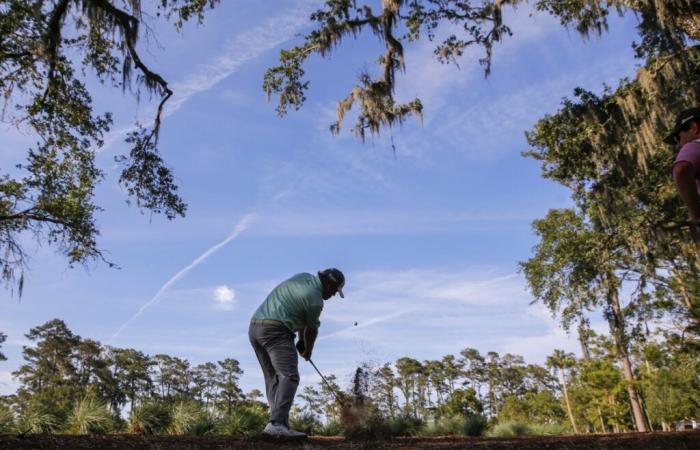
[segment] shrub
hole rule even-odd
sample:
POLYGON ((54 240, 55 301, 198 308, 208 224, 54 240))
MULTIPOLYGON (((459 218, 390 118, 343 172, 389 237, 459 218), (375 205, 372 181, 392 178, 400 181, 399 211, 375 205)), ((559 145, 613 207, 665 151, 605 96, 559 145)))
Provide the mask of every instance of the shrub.
POLYGON ((322 424, 318 418, 314 414, 310 412, 303 412, 305 413, 290 415, 289 422, 290 427, 294 429, 305 433, 309 435, 313 434, 317 434, 318 430, 321 430, 322 424))
POLYGON ((152 401, 144 403, 132 410, 129 422, 129 431, 136 433, 151 434, 162 433, 166 431, 170 425, 172 420, 172 411, 164 404, 152 401))
POLYGON ((486 430, 488 426, 488 422, 487 418, 481 415, 473 415, 466 418, 460 431, 461 434, 468 436, 482 436, 486 430))
POLYGON ((444 416, 424 426, 420 433, 421 435, 430 436, 442 436, 459 434, 459 431, 463 425, 465 420, 463 416, 457 415, 452 416, 444 416))
POLYGON ((343 429, 341 424, 337 421, 333 420, 322 426, 317 430, 316 434, 323 436, 338 436, 343 434, 343 429))
POLYGON ((189 401, 182 401, 173 406, 171 414, 171 420, 167 430, 169 434, 180 435, 191 432, 194 427, 197 423, 201 422, 203 414, 201 408, 197 403, 189 401))
POLYGON ((451 416, 444 416, 431 423, 423 428, 420 433, 421 435, 432 436, 460 435, 471 436, 481 436, 484 432, 487 426, 487 419, 480 415, 465 417, 461 415, 455 415, 451 416))
POLYGON ((547 424, 538 424, 532 426, 532 434, 537 435, 561 435, 569 433, 569 429, 563 425, 559 423, 551 423, 547 424))
POLYGON ((11 433, 15 431, 16 423, 14 414, 11 409, 5 406, 0 405, 0 433, 11 433))
POLYGON ((17 425, 17 430, 21 433, 48 433, 53 432, 60 428, 60 422, 56 415, 36 409, 28 409, 20 415, 17 425))
POLYGON ((191 430, 190 428, 190 433, 196 436, 201 436, 213 433, 216 427, 216 424, 213 419, 204 413, 197 422, 193 424, 191 430))
POLYGON ((387 425, 390 436, 414 436, 418 435, 425 424, 421 419, 408 416, 401 416, 389 420, 387 425))
POLYGON ((106 404, 93 397, 88 395, 76 403, 67 421, 67 432, 74 434, 105 433, 113 429, 113 424, 112 417, 106 404))
POLYGON ((216 430, 220 434, 249 436, 253 435, 260 434, 268 421, 267 414, 261 411, 257 408, 246 406, 240 406, 232 410, 231 414, 223 418, 217 425, 216 430))
POLYGON ((522 436, 532 434, 533 432, 532 428, 526 423, 511 421, 499 423, 488 433, 489 436, 498 437, 507 437, 522 436))

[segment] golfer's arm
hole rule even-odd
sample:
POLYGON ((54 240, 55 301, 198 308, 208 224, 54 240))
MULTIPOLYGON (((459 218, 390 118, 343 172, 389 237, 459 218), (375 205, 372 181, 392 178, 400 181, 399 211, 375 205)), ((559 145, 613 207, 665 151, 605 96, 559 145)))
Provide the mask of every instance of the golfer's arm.
POLYGON ((698 194, 696 181, 694 175, 694 167, 688 162, 684 161, 680 161, 673 166, 673 172, 674 180, 680 196, 688 208, 690 213, 691 220, 695 222, 700 221, 700 195, 698 194))
POLYGON ((304 355, 307 359, 311 356, 313 349, 318 333, 318 329, 315 328, 308 327, 304 329, 304 341, 305 347, 304 355))

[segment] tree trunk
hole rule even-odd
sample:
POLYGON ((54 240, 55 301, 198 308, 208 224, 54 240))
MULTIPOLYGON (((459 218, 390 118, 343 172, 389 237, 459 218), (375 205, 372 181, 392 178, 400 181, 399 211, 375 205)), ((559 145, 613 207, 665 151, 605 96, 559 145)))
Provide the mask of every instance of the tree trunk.
POLYGON ((578 434, 578 430, 575 421, 572 411, 569 397, 568 392, 567 385, 563 369, 560 368, 559 371, 563 388, 563 393, 568 415, 574 432, 576 434, 578 434))
POLYGON ((598 416, 601 424, 602 430, 603 433, 607 433, 607 429, 604 422, 601 409, 599 405, 597 407, 598 416))
MULTIPOLYGON (((618 294, 616 286, 609 286, 608 291, 607 300, 611 315, 609 320, 612 336, 615 344, 618 360, 622 367, 633 416, 637 431, 642 432, 648 431, 647 429, 645 416, 637 390, 631 363, 628 352, 625 331, 625 324, 623 314, 619 302, 618 294)), ((613 276, 608 274, 609 279, 613 276)))
POLYGON ((671 270, 672 273, 676 278, 679 282, 679 286, 681 295, 688 310, 691 310, 693 306, 691 296, 688 290, 687 284, 685 280, 680 271, 675 263, 673 263, 673 267, 671 270))

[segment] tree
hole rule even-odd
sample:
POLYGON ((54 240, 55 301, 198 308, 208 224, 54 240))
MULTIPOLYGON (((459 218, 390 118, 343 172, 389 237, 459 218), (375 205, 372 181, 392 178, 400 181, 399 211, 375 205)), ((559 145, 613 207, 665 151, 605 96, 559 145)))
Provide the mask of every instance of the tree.
POLYGON ((373 387, 373 393, 376 400, 376 403, 382 412, 391 418, 395 418, 398 403, 394 391, 397 386, 397 381, 393 370, 391 364, 387 363, 376 369, 374 380, 375 378, 376 381, 373 387))
POLYGON ((485 360, 478 350, 473 348, 465 348, 460 352, 461 358, 461 365, 463 369, 463 374, 470 384, 475 387, 479 399, 483 399, 481 392, 481 386, 488 381, 487 380, 485 364, 485 360))
MULTIPOLYGON (((365 71, 359 76, 359 82, 344 99, 338 101, 336 122, 331 125, 331 132, 338 133, 346 113, 355 105, 360 112, 352 131, 364 140, 366 133, 376 134, 384 127, 392 127, 403 122, 410 115, 421 117, 423 106, 419 98, 399 105, 394 98, 397 72, 405 70, 404 47, 421 39, 434 40, 439 30, 445 30, 450 34, 433 50, 439 63, 456 63, 469 47, 481 47, 484 56, 478 59, 488 77, 494 46, 513 33, 503 19, 503 10, 507 7, 514 8, 525 1, 519 0, 488 0, 484 1, 444 0, 390 0, 382 2, 379 12, 373 9, 371 2, 359 2, 352 0, 327 0, 322 8, 310 15, 315 28, 304 37, 303 43, 280 52, 279 65, 267 70, 262 87, 268 95, 278 95, 277 113, 284 116, 290 108, 298 109, 304 104, 309 83, 305 78, 304 63, 314 53, 326 57, 347 38, 356 37, 364 31, 371 31, 384 47, 384 53, 377 58, 380 74, 373 76, 365 71)), ((684 47, 688 35, 695 39, 700 38, 700 18, 697 3, 690 0, 616 0, 605 2, 594 0, 538 0, 533 3, 538 10, 548 12, 558 18, 564 26, 574 26, 581 35, 602 34, 607 28, 607 16, 613 11, 635 13, 639 21, 638 29, 642 42, 634 45, 639 57, 653 58, 675 52, 684 47)))
MULTIPOLYGON (((138 0, 40 0, 29 3, 21 0, 4 1, 0 14, 0 91, 5 100, 4 115, 19 128, 29 130, 40 141, 27 152, 27 161, 21 165, 22 175, 14 176, 0 172, 0 250, 3 281, 9 286, 16 282, 21 296, 28 255, 20 236, 27 232, 33 233, 39 241, 48 242, 67 257, 70 264, 83 263, 103 256, 96 240, 98 234, 94 213, 100 210, 94 199, 95 188, 105 174, 95 163, 95 153, 104 143, 104 134, 110 130, 113 116, 109 113, 95 113, 86 81, 88 76, 96 77, 101 83, 140 95, 141 88, 161 98, 153 125, 138 127, 125 138, 132 148, 129 155, 116 158, 123 167, 120 181, 137 205, 172 219, 185 214, 186 206, 178 194, 171 170, 160 156, 157 144, 164 104, 173 93, 165 80, 145 63, 137 44, 144 33, 144 17, 149 16, 138 0)), ((178 30, 189 19, 203 20, 204 10, 215 6, 219 0, 164 0, 154 3, 155 16, 174 23, 178 30)))
POLYGON ((604 315, 608 320, 618 360, 622 366, 632 409, 638 431, 647 431, 646 420, 634 377, 633 369, 629 354, 629 341, 624 313, 619 302, 620 279, 614 272, 619 269, 629 267, 632 257, 626 253, 623 245, 617 245, 617 235, 597 232, 582 217, 571 210, 551 210, 545 219, 535 221, 533 229, 541 239, 535 250, 536 256, 521 264, 534 297, 544 303, 555 316, 560 313, 565 329, 582 307, 592 308, 601 304, 604 308, 604 315))
MULTIPOLYGON (((1 332, 0 333, 0 346, 1 348, 1 344, 4 343, 7 337, 7 335, 1 332)), ((4 361, 7 360, 6 356, 1 352, 0 353, 0 361, 4 361)))
POLYGON ((244 373, 240 367, 238 361, 232 358, 227 358, 222 361, 217 362, 219 369, 217 375, 217 386, 219 390, 219 396, 221 404, 225 410, 227 415, 230 415, 234 405, 237 401, 241 399, 242 392, 238 384, 239 377, 244 373))
POLYGON ((158 354, 153 357, 154 362, 157 369, 154 379, 155 384, 159 386, 159 393, 162 398, 169 400, 176 398, 182 399, 190 397, 191 390, 192 374, 187 360, 163 354, 158 354))
POLYGON ((128 399, 130 403, 130 409, 133 410, 139 399, 150 395, 153 389, 153 382, 151 374, 151 369, 155 363, 148 355, 134 349, 110 348, 110 366, 114 377, 117 381, 120 391, 124 397, 114 400, 121 400, 128 399))
POLYGON ((553 368, 557 370, 561 385, 567 413, 575 435, 579 433, 572 410, 568 390, 566 375, 566 370, 574 366, 576 362, 573 354, 565 352, 562 350, 555 350, 552 355, 548 356, 546 363, 547 367, 553 368))
POLYGON ((23 409, 28 408, 40 414, 49 414, 57 420, 57 424, 61 424, 66 420, 81 389, 76 383, 78 375, 74 361, 74 352, 80 340, 67 326, 64 322, 58 319, 54 319, 40 326, 31 329, 25 336, 33 345, 23 347, 23 356, 25 363, 12 374, 21 383, 17 393, 18 400, 23 409))
MULTIPOLYGON (((196 366, 193 371, 193 385, 194 383, 193 393, 200 402, 204 402, 205 410, 209 410, 210 406, 216 403, 217 397, 217 365, 211 362, 207 362, 196 366)), ((251 400, 255 401, 256 397, 251 400)))
POLYGON ((407 415, 412 413, 413 417, 418 417, 419 401, 417 397, 418 393, 418 377, 422 370, 422 366, 420 362, 410 357, 402 357, 397 360, 395 364, 397 375, 396 379, 397 385, 404 397, 404 411, 407 415))
POLYGON ((457 388, 451 393, 449 397, 441 407, 439 407, 441 414, 448 416, 460 415, 464 417, 470 417, 483 413, 483 406, 477 396, 476 391, 472 388, 457 388))

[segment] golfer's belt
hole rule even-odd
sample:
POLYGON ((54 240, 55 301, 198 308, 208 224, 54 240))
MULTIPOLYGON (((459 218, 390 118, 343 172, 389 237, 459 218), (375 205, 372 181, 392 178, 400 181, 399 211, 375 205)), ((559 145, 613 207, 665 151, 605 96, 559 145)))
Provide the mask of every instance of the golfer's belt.
POLYGON ((253 324, 269 325, 273 325, 284 326, 283 322, 277 320, 269 319, 252 319, 251 322, 253 324))

